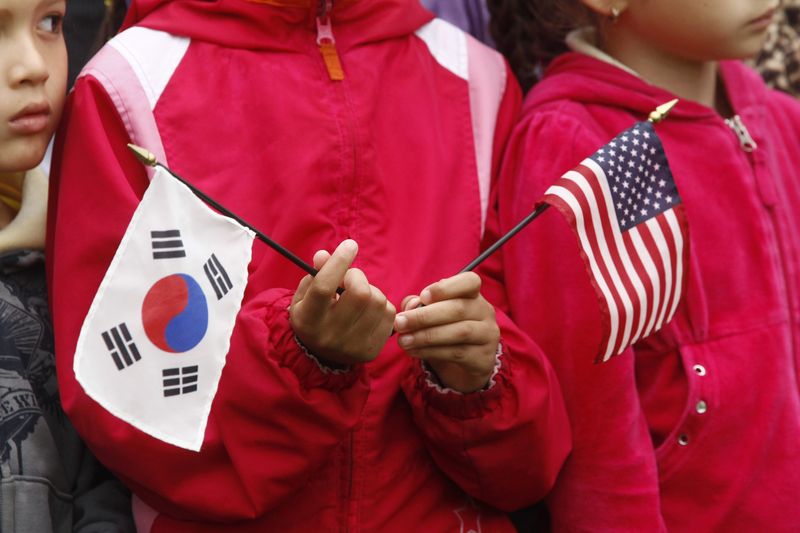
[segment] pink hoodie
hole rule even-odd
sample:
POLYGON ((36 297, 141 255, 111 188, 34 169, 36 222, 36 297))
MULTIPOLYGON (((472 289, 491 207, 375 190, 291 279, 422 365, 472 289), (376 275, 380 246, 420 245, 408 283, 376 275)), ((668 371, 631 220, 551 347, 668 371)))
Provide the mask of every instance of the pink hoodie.
MULTIPOLYGON (((800 103, 766 89, 758 76, 739 63, 725 62, 720 69, 736 114, 741 118, 735 131, 713 110, 690 101, 681 101, 666 120, 656 126, 685 206, 689 224, 690 258, 688 285, 675 319, 662 331, 601 366, 592 364, 600 332, 598 307, 572 232, 557 212, 549 212, 505 248, 505 263, 513 317, 538 341, 552 361, 564 390, 574 436, 574 448, 549 499, 554 531, 652 532, 666 528, 672 532, 741 531, 800 532, 800 397, 797 390, 800 343, 800 103), (747 152, 748 131, 758 148, 747 152)), ((618 68, 579 53, 567 53, 552 63, 544 79, 526 98, 522 118, 509 144, 500 197, 502 226, 509 227, 527 213, 549 183, 673 96, 618 68)))

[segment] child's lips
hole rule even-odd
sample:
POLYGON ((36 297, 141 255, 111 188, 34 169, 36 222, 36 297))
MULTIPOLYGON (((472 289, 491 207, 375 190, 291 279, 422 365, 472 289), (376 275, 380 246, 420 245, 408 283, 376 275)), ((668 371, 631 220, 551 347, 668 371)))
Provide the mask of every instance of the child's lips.
POLYGON ((34 103, 28 105, 15 115, 9 120, 9 129, 13 132, 19 134, 36 134, 46 130, 49 124, 52 112, 49 103, 34 103))
POLYGON ((768 27, 771 23, 773 19, 776 9, 772 8, 760 16, 756 18, 751 20, 748 25, 755 28, 759 28, 759 29, 768 27))

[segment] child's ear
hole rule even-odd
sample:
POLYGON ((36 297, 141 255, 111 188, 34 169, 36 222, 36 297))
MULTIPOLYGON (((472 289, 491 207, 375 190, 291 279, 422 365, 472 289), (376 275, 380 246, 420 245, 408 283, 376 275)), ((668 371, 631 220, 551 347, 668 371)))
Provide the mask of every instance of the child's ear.
POLYGON ((580 0, 585 6, 594 12, 602 16, 615 19, 629 6, 629 0, 580 0))

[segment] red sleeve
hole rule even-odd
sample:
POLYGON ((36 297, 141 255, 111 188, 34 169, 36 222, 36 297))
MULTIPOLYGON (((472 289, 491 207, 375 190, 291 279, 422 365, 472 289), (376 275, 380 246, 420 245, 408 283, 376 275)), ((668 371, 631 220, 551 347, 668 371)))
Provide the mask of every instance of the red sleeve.
MULTIPOLYGON (((554 372, 539 348, 511 322, 504 312, 505 299, 501 276, 500 254, 494 254, 480 268, 485 298, 497 306, 497 321, 501 331, 501 350, 497 372, 487 390, 465 394, 438 387, 422 365, 414 364, 404 384, 404 390, 412 406, 416 423, 422 432, 429 450, 440 468, 468 494, 500 509, 513 510, 527 506, 539 500, 550 490, 570 448, 569 426, 560 390, 554 372)), ((520 98, 519 86, 512 82, 501 105, 496 128, 494 170, 500 165, 500 155, 517 116, 520 98)), ((487 215, 485 242, 490 245, 498 237, 496 211, 492 206, 487 215)))
MULTIPOLYGON (((580 255, 576 237, 567 223, 556 210, 550 209, 506 245, 504 256, 511 312, 516 321, 540 345, 551 361, 563 390, 572 429, 573 449, 548 499, 554 531, 634 532, 663 530, 658 491, 658 478, 653 446, 637 393, 634 370, 634 356, 632 348, 604 364, 593 364, 601 334, 600 309, 580 255)), ((530 212, 549 184, 609 140, 563 109, 524 118, 510 142, 501 180, 500 207, 503 229, 510 228, 530 212)))
POLYGON ((288 323, 289 291, 276 289, 255 294, 246 292, 233 334, 226 363, 211 410, 201 451, 197 453, 169 445, 144 433, 110 414, 86 395, 73 373, 73 358, 78 335, 91 302, 148 182, 144 169, 125 148, 129 139, 119 116, 100 84, 90 77, 79 80, 67 104, 56 156, 58 167, 51 178, 53 204, 48 226, 48 273, 51 286, 59 384, 63 407, 99 459, 116 473, 148 504, 169 515, 208 521, 232 520, 260 514, 305 484, 357 422, 369 391, 367 376, 360 365, 345 373, 326 372, 301 350, 288 323))

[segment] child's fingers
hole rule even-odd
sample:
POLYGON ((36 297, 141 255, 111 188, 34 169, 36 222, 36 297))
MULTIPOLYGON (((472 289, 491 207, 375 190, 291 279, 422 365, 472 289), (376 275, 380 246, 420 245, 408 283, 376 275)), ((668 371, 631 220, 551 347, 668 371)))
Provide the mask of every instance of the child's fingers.
MULTIPOLYGON (((291 305, 294 305, 303 299, 313 279, 313 276, 307 275, 302 279, 298 285, 293 296, 291 305)), ((313 261, 314 267, 319 270, 327 261, 331 255, 326 250, 319 250, 314 254, 313 261)))
POLYGON ((313 261, 314 266, 317 270, 321 269, 331 256, 331 254, 325 250, 319 250, 314 254, 313 261))
POLYGON ((476 320, 493 319, 494 308, 481 299, 450 299, 414 309, 404 311, 398 314, 395 321, 395 328, 398 333, 409 332, 456 322, 468 320, 476 320))
POLYGON ((443 279, 427 287, 420 293, 420 297, 423 304, 428 305, 432 303, 457 298, 475 298, 480 292, 481 284, 481 280, 479 276, 473 272, 464 272, 448 278, 443 279))
MULTIPOLYGON (((308 288, 303 301, 308 313, 312 316, 322 316, 331 304, 337 290, 356 256, 358 248, 355 241, 348 239, 340 244, 328 259, 324 263, 308 288)), ((323 254, 315 254, 315 260, 318 258, 323 259, 323 254)))
POLYGON ((410 295, 405 297, 402 301, 400 308, 403 310, 410 310, 418 307, 421 303, 419 297, 415 295, 410 295))
POLYGON ((302 278, 297 287, 293 296, 291 304, 293 306, 304 298, 307 291, 313 279, 312 275, 307 275, 302 278))
POLYGON ((369 338, 377 342, 381 342, 381 348, 393 331, 393 325, 396 309, 394 305, 387 300, 385 303, 382 315, 380 320, 376 322, 369 334, 369 338))
POLYGON ((432 347, 455 347, 465 345, 474 345, 481 346, 492 342, 496 335, 497 328, 491 323, 483 321, 461 321, 415 331, 411 333, 402 333, 398 338, 399 345, 406 350, 417 350, 432 347))
POLYGON ((370 285, 366 276, 360 269, 352 268, 346 272, 343 282, 344 291, 340 296, 335 307, 335 314, 332 318, 331 325, 343 333, 355 325, 365 312, 378 307, 382 310, 386 302, 385 296, 376 288, 370 285), (380 307, 375 303, 375 299, 380 300, 380 307))
POLYGON ((337 350, 348 355, 352 361, 369 361, 375 358, 380 352, 390 335, 395 314, 395 308, 378 288, 369 284, 364 273, 357 269, 350 269, 345 278, 345 290, 329 315, 327 329, 335 333, 337 350))

